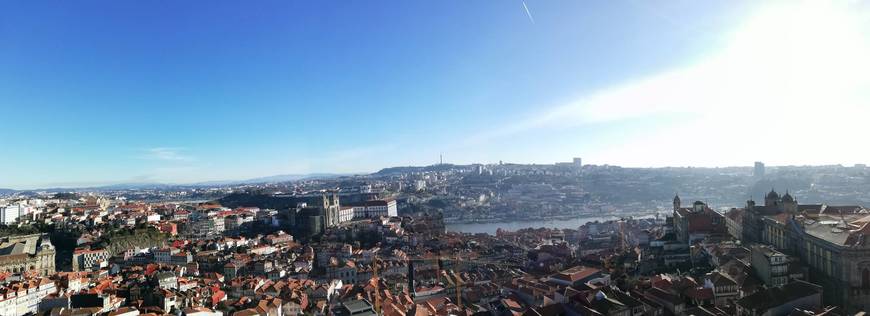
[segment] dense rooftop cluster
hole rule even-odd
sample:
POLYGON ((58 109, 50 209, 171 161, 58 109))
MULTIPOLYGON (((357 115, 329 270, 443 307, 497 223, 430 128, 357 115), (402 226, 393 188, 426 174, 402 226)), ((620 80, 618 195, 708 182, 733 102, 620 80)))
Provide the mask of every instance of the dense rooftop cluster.
MULTIPOLYGON (((716 209, 708 200, 685 203, 676 195, 666 213, 659 197, 651 201, 611 199, 592 183, 605 182, 631 189, 645 181, 666 183, 671 175, 699 180, 751 176, 743 170, 628 169, 567 163, 554 165, 477 165, 385 170, 369 176, 303 180, 291 183, 231 186, 209 191, 223 193, 207 200, 152 200, 129 198, 124 191, 12 193, 0 201, 0 315, 358 315, 708 315, 818 315, 849 314, 870 308, 870 211, 856 203, 832 204, 802 204, 806 190, 766 191, 763 202, 747 201, 741 207, 725 204, 716 209), (541 228, 496 231, 494 235, 446 232, 449 222, 572 218, 585 215, 607 215, 614 220, 595 221, 569 229, 541 228)), ((683 195, 702 198, 706 189, 698 189, 683 195)), ((776 172, 800 172, 786 167, 776 172)))

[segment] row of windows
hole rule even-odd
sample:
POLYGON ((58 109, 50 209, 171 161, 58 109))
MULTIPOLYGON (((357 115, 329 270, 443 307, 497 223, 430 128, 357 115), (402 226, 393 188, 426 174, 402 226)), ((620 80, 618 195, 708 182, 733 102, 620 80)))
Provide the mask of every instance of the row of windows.
POLYGON ((785 232, 781 228, 769 225, 765 225, 765 233, 763 237, 766 242, 776 247, 776 248, 783 249, 787 248, 786 241, 785 232))
POLYGON ((835 263, 832 259, 831 251, 809 241, 805 241, 805 248, 808 263, 813 267, 824 272, 827 276, 833 276, 835 263))
MULTIPOLYGON (((805 240, 803 249, 805 254, 805 261, 812 267, 819 270, 829 276, 834 276, 838 273, 837 262, 832 255, 832 251, 808 240, 805 240)), ((768 223, 764 228, 763 238, 765 242, 774 246, 780 249, 786 249, 791 248, 787 243, 788 239, 785 230, 781 227, 776 226, 768 223)))

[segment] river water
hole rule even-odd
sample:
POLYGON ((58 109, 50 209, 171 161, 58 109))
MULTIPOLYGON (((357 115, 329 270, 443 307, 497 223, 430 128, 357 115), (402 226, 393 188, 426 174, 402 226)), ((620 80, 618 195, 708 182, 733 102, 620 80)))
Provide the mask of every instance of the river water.
POLYGON ((450 231, 468 233, 485 233, 495 235, 497 229, 501 228, 504 230, 514 231, 525 228, 539 228, 544 227, 548 228, 571 229, 576 229, 584 224, 588 222, 614 220, 619 218, 612 216, 607 216, 603 217, 580 217, 572 219, 560 220, 546 220, 534 221, 512 222, 490 223, 458 223, 446 224, 446 229, 450 231))

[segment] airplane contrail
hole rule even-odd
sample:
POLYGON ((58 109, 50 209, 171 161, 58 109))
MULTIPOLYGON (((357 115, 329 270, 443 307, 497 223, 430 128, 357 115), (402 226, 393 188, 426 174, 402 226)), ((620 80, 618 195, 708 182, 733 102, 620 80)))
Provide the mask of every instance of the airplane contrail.
POLYGON ((528 7, 525 2, 526 1, 522 1, 523 6, 528 17, 530 21, 534 24, 535 24, 535 21, 528 7))

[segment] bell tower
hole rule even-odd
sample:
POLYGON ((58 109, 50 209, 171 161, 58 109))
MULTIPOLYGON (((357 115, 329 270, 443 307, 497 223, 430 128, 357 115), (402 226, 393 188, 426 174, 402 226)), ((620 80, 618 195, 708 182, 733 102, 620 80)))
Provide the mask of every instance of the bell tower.
POLYGON ((765 206, 780 206, 782 202, 782 200, 779 194, 772 188, 770 192, 765 196, 765 206))

